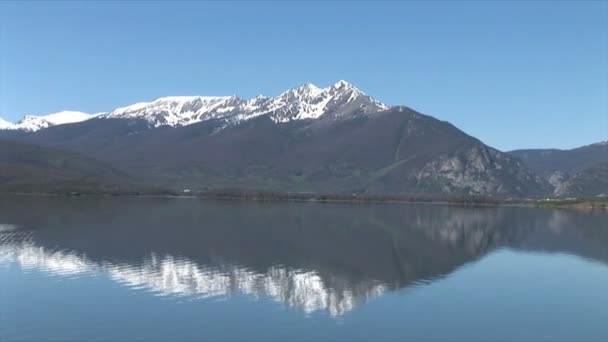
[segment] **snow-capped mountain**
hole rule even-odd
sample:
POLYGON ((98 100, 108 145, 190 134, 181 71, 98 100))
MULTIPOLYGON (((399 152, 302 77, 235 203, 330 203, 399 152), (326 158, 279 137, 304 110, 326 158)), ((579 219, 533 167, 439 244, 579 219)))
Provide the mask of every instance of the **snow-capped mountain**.
POLYGON ((274 122, 285 122, 293 120, 316 119, 322 116, 337 118, 353 114, 367 114, 390 108, 374 99, 346 81, 339 81, 325 88, 321 88, 309 83, 286 91, 274 97, 260 95, 251 99, 243 99, 237 96, 176 96, 162 97, 150 102, 142 102, 115 109, 107 113, 91 114, 73 111, 67 111, 41 116, 26 115, 15 124, 0 119, 0 130, 19 130, 31 132, 56 125, 85 121, 91 118, 133 119, 144 120, 154 127, 165 126, 184 126, 203 121, 215 119, 223 120, 228 124, 234 124, 267 114, 274 122))
POLYGON ((326 88, 319 88, 312 84, 307 84, 287 91, 274 98, 270 99, 261 108, 256 114, 260 115, 270 113, 274 121, 281 122, 303 119, 316 119, 325 114, 337 116, 342 116, 356 112, 367 113, 377 112, 377 111, 386 109, 389 107, 367 95, 357 88, 349 83, 341 80, 333 85, 326 88))
POLYGON ((100 117, 109 118, 132 119, 142 119, 147 121, 153 126, 182 126, 213 119, 223 119, 230 123, 236 123, 263 115, 268 115, 276 122, 284 122, 292 120, 316 119, 324 115, 332 115, 337 117, 354 113, 371 113, 386 109, 387 106, 372 98, 346 81, 340 81, 324 89, 311 84, 306 84, 286 91, 275 97, 258 96, 248 100, 235 96, 179 96, 163 97, 153 101, 140 103, 116 109, 100 117))
POLYGON ((63 111, 41 116, 27 115, 14 124, 0 118, 0 129, 7 130, 21 130, 31 132, 52 126, 83 121, 88 120, 96 115, 75 111, 63 111))
POLYGON ((151 102, 147 102, 137 103, 129 106, 118 108, 101 117, 109 118, 128 119, 144 119, 154 126, 181 126, 191 124, 197 122, 215 118, 221 118, 233 110, 242 100, 235 96, 172 96, 160 98, 151 102))

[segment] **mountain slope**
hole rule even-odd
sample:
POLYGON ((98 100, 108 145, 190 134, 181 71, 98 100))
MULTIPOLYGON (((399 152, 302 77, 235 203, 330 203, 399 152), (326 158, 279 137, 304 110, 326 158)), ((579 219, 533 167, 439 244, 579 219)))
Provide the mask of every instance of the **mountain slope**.
POLYGON ((146 130, 147 121, 95 119, 76 124, 53 127, 23 137, 25 141, 77 151, 107 162, 123 170, 159 184, 180 188, 202 189, 216 187, 248 187, 280 190, 338 192, 485 194, 494 194, 514 196, 535 195, 545 192, 548 185, 528 171, 516 159, 489 147, 459 130, 450 124, 416 112, 406 107, 396 107, 380 112, 367 113, 363 111, 340 117, 330 117, 327 112, 316 119, 277 121, 274 112, 228 126, 223 119, 210 120, 181 127, 162 127, 146 130))
POLYGON ((556 195, 564 196, 587 197, 595 197, 597 196, 608 197, 608 162, 605 162, 578 172, 561 184, 556 190, 556 195))
POLYGON ((124 173, 102 162, 70 152, 44 147, 0 139, 0 191, 35 192, 118 192, 133 191, 140 188, 133 185, 133 179, 124 173))

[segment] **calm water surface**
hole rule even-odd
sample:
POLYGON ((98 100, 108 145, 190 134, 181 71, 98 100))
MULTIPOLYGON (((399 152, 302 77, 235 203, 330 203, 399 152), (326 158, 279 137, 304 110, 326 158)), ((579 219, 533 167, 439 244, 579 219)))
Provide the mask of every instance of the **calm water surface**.
POLYGON ((608 341, 608 216, 544 209, 508 208, 459 208, 434 205, 371 205, 365 206, 330 204, 218 202, 178 199, 0 197, 0 341, 25 340, 472 340, 608 341))

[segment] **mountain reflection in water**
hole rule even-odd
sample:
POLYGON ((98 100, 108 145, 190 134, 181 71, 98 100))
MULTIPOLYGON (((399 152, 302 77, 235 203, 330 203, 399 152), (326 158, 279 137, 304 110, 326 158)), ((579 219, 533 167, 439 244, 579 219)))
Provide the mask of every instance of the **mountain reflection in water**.
POLYGON ((532 251, 569 253, 604 263, 608 263, 608 233, 602 223, 606 221, 606 215, 523 208, 462 208, 432 205, 375 205, 361 206, 330 204, 221 202, 170 199, 88 198, 60 199, 55 198, 9 197, 0 200, 0 264, 15 264, 24 269, 32 269, 67 277, 103 275, 125 286, 164 296, 201 298, 226 297, 236 293, 272 299, 308 313, 320 311, 339 317, 359 305, 386 292, 427 283, 449 274, 462 265, 474 261, 499 248, 512 248, 532 251))

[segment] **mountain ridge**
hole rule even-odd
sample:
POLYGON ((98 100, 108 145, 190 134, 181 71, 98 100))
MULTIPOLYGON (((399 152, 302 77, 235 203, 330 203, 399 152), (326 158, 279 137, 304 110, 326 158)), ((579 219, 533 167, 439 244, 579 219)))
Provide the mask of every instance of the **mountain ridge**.
POLYGON ((72 111, 66 111, 40 116, 26 115, 18 122, 14 124, 0 118, 0 130, 18 130, 33 132, 52 126, 85 121, 93 118, 126 119, 131 120, 138 119, 147 121, 152 127, 169 126, 184 126, 204 121, 216 119, 224 120, 226 124, 235 124, 267 114, 276 122, 284 122, 295 120, 318 119, 322 114, 331 113, 341 116, 357 112, 369 113, 390 108, 388 106, 376 100, 346 81, 341 80, 325 88, 320 88, 311 83, 291 88, 273 97, 259 95, 250 99, 244 99, 236 95, 228 96, 164 96, 148 102, 140 102, 114 109, 106 113, 90 114, 72 111))

